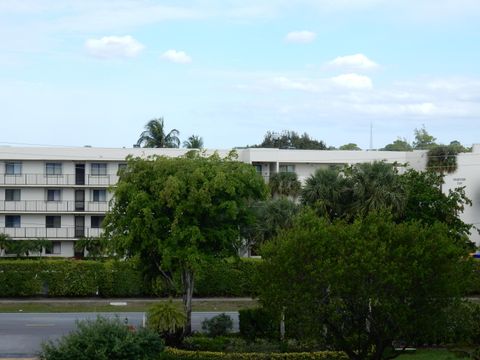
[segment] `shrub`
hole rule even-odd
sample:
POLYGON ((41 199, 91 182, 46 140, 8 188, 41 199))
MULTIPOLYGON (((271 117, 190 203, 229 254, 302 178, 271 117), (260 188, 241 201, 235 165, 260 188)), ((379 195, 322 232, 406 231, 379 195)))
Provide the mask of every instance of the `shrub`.
POLYGON ((208 335, 212 337, 221 336, 225 335, 232 330, 233 326, 233 321, 229 316, 224 313, 216 316, 210 319, 205 319, 202 323, 202 329, 207 332, 208 335))
POLYGON ((348 357, 342 352, 326 351, 320 352, 298 353, 235 353, 213 352, 193 351, 181 350, 172 348, 168 348, 165 352, 162 353, 160 358, 164 360, 173 360, 182 359, 187 360, 191 359, 200 360, 348 360, 348 357))
POLYGON ((131 331, 118 319, 112 320, 100 317, 95 320, 89 320, 78 322, 78 326, 77 330, 63 337, 59 340, 55 342, 51 341, 43 344, 41 353, 39 355, 41 360, 88 360, 92 359, 101 360, 108 360, 113 359, 117 360, 138 359, 148 360, 151 359, 158 359, 159 353, 163 351, 164 347, 163 343, 158 335, 148 330, 142 329, 136 332, 131 331))
POLYGON ((147 314, 148 323, 147 321, 148 328, 158 333, 165 341, 168 346, 177 345, 181 342, 182 338, 183 329, 186 323, 187 318, 185 313, 171 301, 154 304, 150 307, 147 314))
POLYGON ((244 309, 239 311, 239 322, 240 334, 245 338, 251 340, 258 338, 279 338, 279 328, 280 324, 279 320, 275 319, 272 315, 262 308, 254 308, 252 309, 244 309))

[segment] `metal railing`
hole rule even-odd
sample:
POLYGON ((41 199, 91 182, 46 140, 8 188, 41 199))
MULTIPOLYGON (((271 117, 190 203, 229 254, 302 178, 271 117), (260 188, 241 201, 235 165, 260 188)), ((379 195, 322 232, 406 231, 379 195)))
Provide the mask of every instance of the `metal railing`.
POLYGON ((68 201, 56 201, 34 200, 10 201, 1 200, 0 203, 0 211, 5 212, 54 212, 58 213, 79 211, 80 212, 98 212, 103 213, 108 211, 110 207, 108 202, 98 202, 88 201, 84 202, 68 201))
POLYGON ((12 228, 0 227, 0 234, 5 234, 13 238, 29 238, 33 239, 38 238, 44 238, 48 239, 59 238, 68 238, 91 237, 96 237, 100 235, 104 230, 100 228, 85 228, 65 227, 57 228, 35 227, 26 227, 12 228))
POLYGON ((103 186, 108 186, 116 184, 118 181, 118 175, 102 175, 98 176, 92 175, 85 175, 85 181, 76 181, 76 175, 74 174, 51 175, 39 174, 24 174, 14 175, 0 174, 0 185, 35 185, 58 186, 72 185, 103 186))

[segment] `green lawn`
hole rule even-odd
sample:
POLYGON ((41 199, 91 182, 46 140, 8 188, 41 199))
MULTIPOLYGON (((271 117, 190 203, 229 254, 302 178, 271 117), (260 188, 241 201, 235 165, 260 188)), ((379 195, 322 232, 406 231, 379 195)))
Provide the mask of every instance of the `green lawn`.
POLYGON ((423 350, 418 350, 414 353, 410 354, 405 354, 398 357, 397 359, 404 360, 456 360, 460 359, 447 350, 443 349, 421 349, 423 350))
MULTIPOLYGON (((41 313, 58 312, 144 312, 154 303, 141 301, 127 302, 127 306, 110 306, 108 301, 100 301, 89 302, 88 303, 80 302, 74 302, 70 303, 60 302, 61 303, 53 302, 37 302, 13 303, 4 302, 0 303, 0 313, 23 312, 30 313, 37 312, 41 313)), ((237 311, 241 309, 249 308, 257 306, 257 301, 231 300, 221 300, 217 301, 193 301, 193 311, 237 311)), ((181 301, 176 300, 175 302, 180 307, 182 306, 181 301)), ((162 302, 167 300, 158 300, 162 302)))

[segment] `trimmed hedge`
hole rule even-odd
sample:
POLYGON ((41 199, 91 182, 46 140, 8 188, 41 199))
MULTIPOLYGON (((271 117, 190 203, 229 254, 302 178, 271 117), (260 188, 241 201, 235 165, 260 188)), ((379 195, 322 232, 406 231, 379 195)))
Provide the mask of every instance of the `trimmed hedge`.
MULTIPOLYGON (((180 278, 174 289, 152 289, 152 285, 145 283, 135 260, 123 261, 108 260, 104 261, 53 259, 0 259, 0 297, 48 296, 57 297, 79 297, 92 296, 115 297, 128 297, 162 295, 176 296, 181 294, 180 278)), ((194 295, 199 297, 216 296, 254 296, 257 292, 253 280, 256 276, 258 261, 243 260, 229 261, 216 260, 203 264, 197 275, 194 295)))
POLYGON ((251 340, 258 338, 279 338, 280 319, 276 319, 263 308, 253 308, 251 309, 243 309, 239 310, 239 326, 240 334, 245 338, 251 340))
POLYGON ((332 351, 293 353, 233 353, 213 352, 193 351, 183 350, 172 348, 168 348, 161 354, 160 359, 167 360, 187 359, 204 360, 349 360, 345 353, 332 351))

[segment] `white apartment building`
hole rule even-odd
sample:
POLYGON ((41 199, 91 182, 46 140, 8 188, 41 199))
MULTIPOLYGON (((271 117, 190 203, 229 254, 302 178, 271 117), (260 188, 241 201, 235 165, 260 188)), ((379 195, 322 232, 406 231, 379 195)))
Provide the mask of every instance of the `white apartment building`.
MULTIPOLYGON (((0 233, 4 233, 16 240, 44 238, 53 241, 53 249, 44 255, 70 257, 82 254, 75 254, 74 242, 82 237, 94 237, 100 235, 102 222, 112 196, 107 190, 118 181, 117 170, 125 165, 125 158, 129 155, 144 157, 152 155, 160 155, 176 157, 185 154, 186 149, 109 148, 82 147, 78 148, 24 147, 0 147, 0 233)), ((296 172, 302 182, 319 168, 337 165, 379 161, 402 164, 417 170, 426 169, 426 151, 402 152, 372 151, 333 151, 247 148, 237 150, 239 161, 252 164, 267 182, 271 174, 279 172, 296 172)), ((477 160, 480 153, 480 146, 474 148, 474 152, 459 155, 459 170, 446 178, 446 188, 467 185, 467 193, 474 202, 474 207, 465 211, 465 221, 475 223, 479 221, 480 209, 480 164, 477 160)), ((218 150, 221 156, 227 155, 229 150, 218 150)), ((211 154, 215 150, 208 150, 206 154, 211 154)), ((480 242, 478 235, 473 240, 480 242)))

